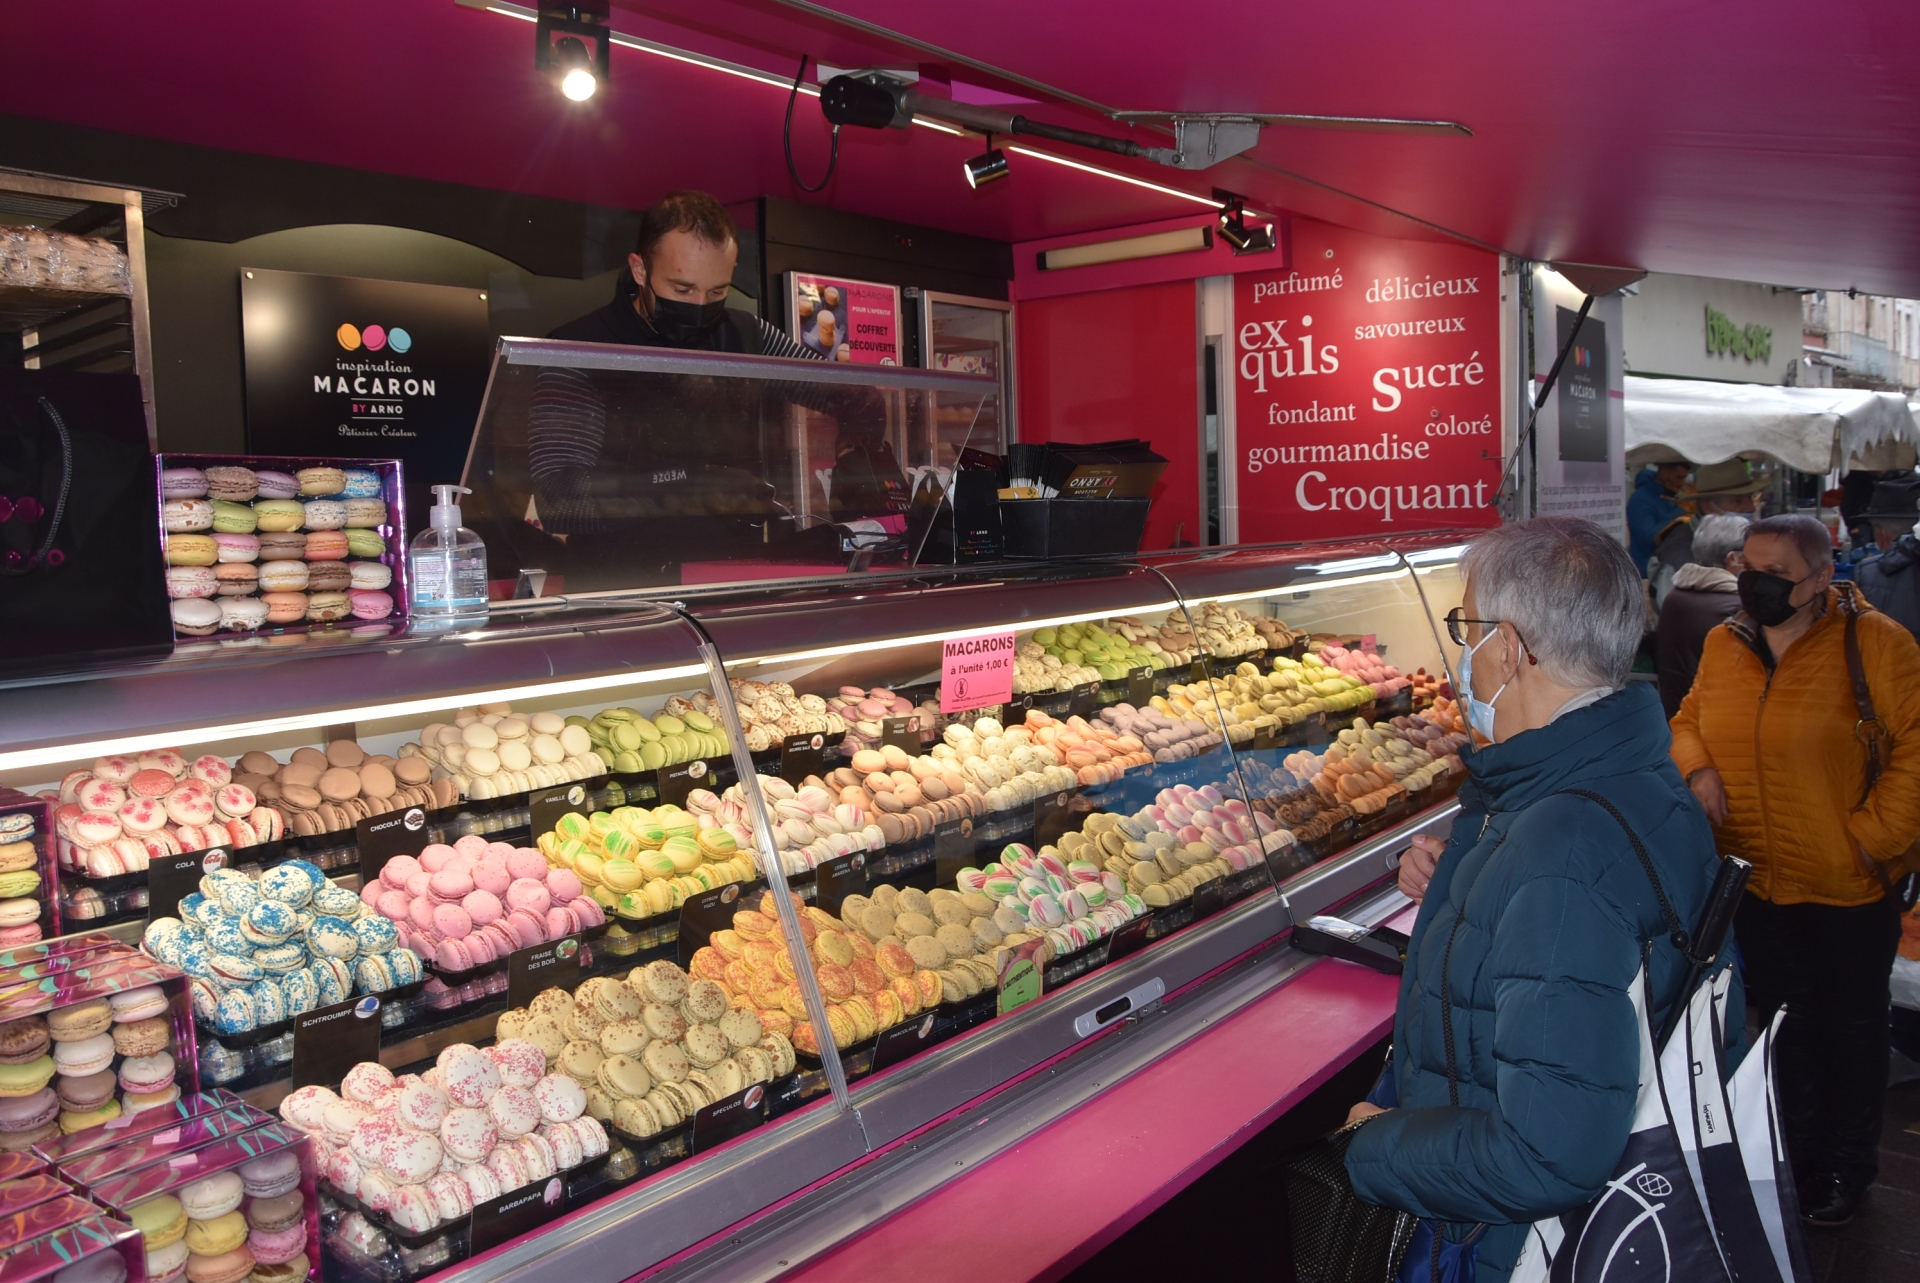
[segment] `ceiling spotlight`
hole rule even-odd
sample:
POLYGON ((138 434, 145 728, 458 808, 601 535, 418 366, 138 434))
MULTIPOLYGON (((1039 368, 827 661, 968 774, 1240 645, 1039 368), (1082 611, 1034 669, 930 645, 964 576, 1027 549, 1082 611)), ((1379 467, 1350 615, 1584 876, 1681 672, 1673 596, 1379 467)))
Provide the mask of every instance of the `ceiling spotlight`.
POLYGON ((970 187, 976 189, 988 183, 1006 177, 1009 172, 1008 161, 1003 151, 992 146, 992 135, 987 135, 988 149, 980 155, 966 160, 963 164, 964 175, 970 187))
POLYGON ((609 76, 611 43, 606 25, 609 8, 608 0, 583 0, 579 3, 539 11, 536 24, 536 70, 554 80, 565 97, 574 102, 589 101, 609 76))
POLYGON ((1244 197, 1221 189, 1214 189, 1213 197, 1223 203, 1219 215, 1219 234, 1232 248, 1235 255, 1269 252, 1276 248, 1275 226, 1270 222, 1262 226, 1248 226, 1245 215, 1244 197))

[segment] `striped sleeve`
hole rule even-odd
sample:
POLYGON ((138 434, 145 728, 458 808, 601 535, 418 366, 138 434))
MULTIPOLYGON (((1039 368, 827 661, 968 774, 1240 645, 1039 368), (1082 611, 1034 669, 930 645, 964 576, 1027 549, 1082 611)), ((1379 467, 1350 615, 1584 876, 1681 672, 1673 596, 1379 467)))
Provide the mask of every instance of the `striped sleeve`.
POLYGON ((543 527, 557 534, 592 528, 599 513, 589 491, 589 480, 600 461, 606 429, 606 407, 601 395, 582 371, 548 366, 537 374, 529 417, 528 444, 529 465, 543 527))
POLYGON ((793 359, 824 360, 824 356, 804 346, 763 319, 759 319, 762 346, 760 354, 793 359))

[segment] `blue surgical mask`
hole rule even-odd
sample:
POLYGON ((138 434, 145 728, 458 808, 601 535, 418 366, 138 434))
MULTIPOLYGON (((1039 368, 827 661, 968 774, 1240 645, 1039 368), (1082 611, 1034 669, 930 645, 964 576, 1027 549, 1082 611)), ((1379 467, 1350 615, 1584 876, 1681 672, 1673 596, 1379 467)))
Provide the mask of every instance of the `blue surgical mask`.
POLYGON ((1483 702, 1474 697, 1471 679, 1471 659, 1474 652, 1492 638, 1495 633, 1489 632, 1480 643, 1464 648, 1460 664, 1461 698, 1466 703, 1466 719, 1470 727, 1489 741, 1493 741, 1496 712, 1494 704, 1506 688, 1505 682, 1490 700, 1483 702))

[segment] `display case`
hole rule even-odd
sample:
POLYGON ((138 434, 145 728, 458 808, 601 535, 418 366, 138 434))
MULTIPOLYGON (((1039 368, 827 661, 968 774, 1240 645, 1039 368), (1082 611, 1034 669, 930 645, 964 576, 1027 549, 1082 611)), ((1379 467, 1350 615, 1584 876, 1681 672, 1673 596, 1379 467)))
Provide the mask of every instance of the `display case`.
MULTIPOLYGON (((982 430, 1000 445, 975 447, 1001 453, 1006 442, 1018 440, 1014 372, 1014 310, 1011 302, 931 291, 908 290, 909 304, 916 304, 918 364, 929 369, 988 376, 998 384, 993 395, 982 408, 979 424, 965 423, 968 438, 982 430)), ((957 457, 959 419, 949 415, 936 421, 936 435, 949 447, 950 457, 957 457)))
POLYGON ((365 941, 340 942, 303 927, 314 967, 352 943, 355 984, 383 1000, 377 1071, 317 1080, 298 1065, 294 1030, 228 1018, 233 977, 194 976, 217 1001, 201 1014, 200 1078, 320 1131, 289 1090, 296 1080, 350 1096, 371 1076, 446 1066, 475 1046, 535 1045, 542 1075, 573 1079, 612 1152, 559 1174, 561 1194, 513 1231, 406 1223, 342 1188, 327 1195, 328 1276, 508 1278, 557 1268, 623 1277, 675 1256, 835 1175, 842 1189, 901 1164, 901 1140, 964 1125, 1043 1067, 1097 1094, 1117 1053, 1144 1063, 1173 1045, 1175 1024, 1144 1019, 1170 1001, 1232 1009, 1296 975, 1285 932, 1294 921, 1377 894, 1415 831, 1445 832, 1463 769, 1437 619, 1458 600, 1457 543, 1438 536, 1401 543, 1208 550, 1108 562, 887 572, 600 594, 501 603, 483 628, 415 637, 405 624, 278 638, 208 639, 164 660, 73 680, 0 687, 0 785, 53 796, 55 829, 70 843, 115 774, 157 770, 220 777, 282 820, 283 837, 225 849, 227 870, 206 874, 184 853, 124 931, 166 956, 177 930, 146 925, 170 908, 214 934, 237 868, 263 892, 289 867, 322 871, 348 924, 378 919, 365 941), (948 642, 1014 657, 1005 697, 951 680, 948 642), (481 865, 504 863, 503 892, 486 893, 481 865))

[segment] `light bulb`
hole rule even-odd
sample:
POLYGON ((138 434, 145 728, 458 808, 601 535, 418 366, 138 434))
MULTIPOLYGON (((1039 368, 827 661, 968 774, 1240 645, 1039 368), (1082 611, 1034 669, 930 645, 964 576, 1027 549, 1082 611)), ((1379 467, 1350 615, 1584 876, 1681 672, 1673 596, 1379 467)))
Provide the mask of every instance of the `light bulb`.
POLYGON ((583 68, 575 68, 566 72, 561 82, 561 90, 565 97, 575 102, 585 102, 593 97, 598 87, 598 80, 592 72, 583 68))

